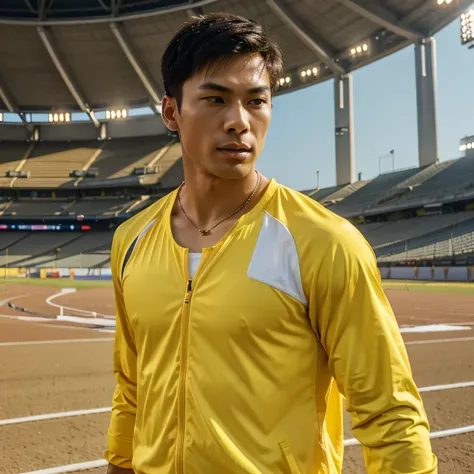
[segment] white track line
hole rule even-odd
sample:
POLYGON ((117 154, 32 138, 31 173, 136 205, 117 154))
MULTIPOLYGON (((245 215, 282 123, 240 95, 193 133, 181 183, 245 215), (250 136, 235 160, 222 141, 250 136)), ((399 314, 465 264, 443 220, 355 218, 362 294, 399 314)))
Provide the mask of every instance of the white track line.
POLYGON ((472 382, 464 382, 451 384, 441 385, 431 386, 419 388, 419 392, 432 392, 446 390, 464 388, 474 387, 474 381, 470 381, 472 382))
MULTIPOLYGON (((107 460, 100 459, 100 460, 68 465, 28 472, 22 474, 58 474, 81 471, 100 467, 104 467, 108 465, 107 460)), ((442 438, 450 436, 474 432, 474 425, 459 428, 440 431, 430 433, 430 439, 442 438)), ((360 443, 355 438, 344 440, 344 447, 359 445, 360 443)))
POLYGON ((46 303, 51 306, 58 308, 63 311, 63 310, 67 310, 88 315, 94 317, 101 316, 107 319, 115 318, 115 316, 105 314, 91 311, 78 308, 75 308, 57 304, 52 302, 52 300, 58 297, 73 293, 72 291, 68 292, 61 291, 60 293, 57 293, 51 296, 46 299, 46 303))
POLYGON ((108 465, 108 461, 101 459, 99 460, 86 462, 61 466, 34 471, 22 474, 59 474, 73 472, 88 470, 95 468, 104 467, 108 465))
POLYGON ((427 340, 413 341, 409 341, 405 342, 405 345, 410 345, 429 344, 440 343, 461 342, 474 341, 474 337, 466 337, 462 338, 457 338, 441 339, 427 340))
MULTIPOLYGON (((61 412, 48 414, 35 415, 27 417, 6 419, 4 420, 0 420, 0 425, 6 425, 40 421, 85 415, 93 414, 106 413, 111 411, 113 407, 105 407, 101 408, 89 409, 82 410, 61 412)), ((474 381, 467 382, 462 382, 451 384, 430 386, 419 388, 419 392, 431 392, 455 389, 474 387, 474 381)))
POLYGON ((5 299, 0 301, 0 307, 3 306, 9 302, 25 297, 32 295, 30 294, 25 294, 17 296, 16 296, 5 299))
MULTIPOLYGON (((447 437, 455 435, 464 434, 474 432, 474 425, 472 425, 463 427, 445 430, 430 433, 430 439, 434 439, 447 437)), ((360 444, 358 440, 354 438, 350 439, 344 440, 344 446, 348 447, 349 446, 354 446, 360 444)))
POLYGON ((4 342, 0 343, 0 347, 18 346, 35 345, 50 344, 73 343, 80 343, 97 342, 114 341, 114 338, 93 338, 89 339, 76 339, 58 340, 36 341, 9 342, 4 342))
MULTIPOLYGON (((74 339, 60 340, 38 341, 9 342, 0 343, 0 347, 17 346, 32 345, 49 344, 72 343, 100 342, 109 341, 113 341, 115 338, 93 338, 91 339, 74 339)), ((461 342, 474 341, 474 337, 464 337, 466 338, 461 338, 439 339, 431 340, 411 341, 405 342, 405 345, 409 345, 430 344, 438 343, 461 342)))
POLYGON ((4 420, 0 420, 0 425, 7 425, 46 420, 47 420, 87 415, 96 414, 106 413, 111 411, 113 407, 107 407, 103 408, 99 408, 82 410, 63 412, 48 414, 36 415, 27 417, 6 419, 4 420))

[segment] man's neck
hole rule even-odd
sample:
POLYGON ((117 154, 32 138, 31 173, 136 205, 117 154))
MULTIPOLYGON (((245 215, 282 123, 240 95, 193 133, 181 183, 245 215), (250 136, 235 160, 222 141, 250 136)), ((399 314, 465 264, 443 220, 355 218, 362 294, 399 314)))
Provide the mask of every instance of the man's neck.
MULTIPOLYGON (((258 178, 257 174, 254 170, 242 179, 234 180, 221 179, 198 173, 194 173, 188 178, 185 173, 185 184, 181 191, 181 201, 186 213, 193 221, 197 225, 201 228, 206 228, 212 225, 217 221, 224 218, 239 208, 248 198, 255 188, 258 178)), ((261 196, 261 192, 268 183, 268 179, 261 176, 259 188, 256 191, 252 199, 239 214, 247 212, 256 204, 261 196)))

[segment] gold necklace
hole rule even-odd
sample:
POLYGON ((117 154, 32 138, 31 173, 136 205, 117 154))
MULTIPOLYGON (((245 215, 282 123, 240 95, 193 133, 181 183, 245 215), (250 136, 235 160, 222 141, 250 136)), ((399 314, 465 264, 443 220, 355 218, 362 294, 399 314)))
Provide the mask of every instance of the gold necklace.
POLYGON ((253 190, 245 202, 229 215, 218 222, 213 226, 208 229, 199 229, 189 217, 184 210, 181 201, 181 196, 180 198, 181 191, 185 184, 185 181, 178 192, 178 204, 181 210, 188 221, 200 232, 202 236, 208 235, 211 231, 223 222, 231 218, 245 207, 250 201, 256 192, 259 186, 261 179, 261 177, 257 170, 255 170, 257 177, 257 181, 255 186, 253 190))

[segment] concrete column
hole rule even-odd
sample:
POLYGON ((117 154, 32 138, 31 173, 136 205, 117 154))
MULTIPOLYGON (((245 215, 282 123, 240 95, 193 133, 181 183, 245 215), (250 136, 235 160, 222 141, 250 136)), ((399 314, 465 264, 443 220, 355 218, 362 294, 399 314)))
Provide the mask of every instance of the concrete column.
POLYGON ((355 181, 354 131, 353 104, 353 93, 352 76, 348 74, 339 76, 335 78, 335 91, 334 95, 335 101, 335 122, 336 156, 336 180, 338 185, 350 183, 355 181))
POLYGON ((437 87, 436 74, 436 43, 434 38, 426 38, 415 44, 415 57, 417 100, 418 132, 419 166, 425 166, 438 162, 438 157, 437 121, 436 118, 436 91, 437 87))

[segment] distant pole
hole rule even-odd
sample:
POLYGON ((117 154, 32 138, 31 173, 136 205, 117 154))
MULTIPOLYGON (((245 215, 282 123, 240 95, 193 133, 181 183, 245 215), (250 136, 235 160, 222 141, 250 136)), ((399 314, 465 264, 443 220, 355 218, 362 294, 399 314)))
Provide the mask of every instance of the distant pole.
POLYGON ((317 187, 319 190, 320 186, 320 172, 321 171, 317 170, 317 187))
POLYGON ((391 150, 392 160, 392 168, 394 172, 395 170, 395 150, 391 150))
POLYGON ((4 281, 6 282, 7 277, 8 261, 8 248, 6 248, 5 253, 5 264, 4 281))

